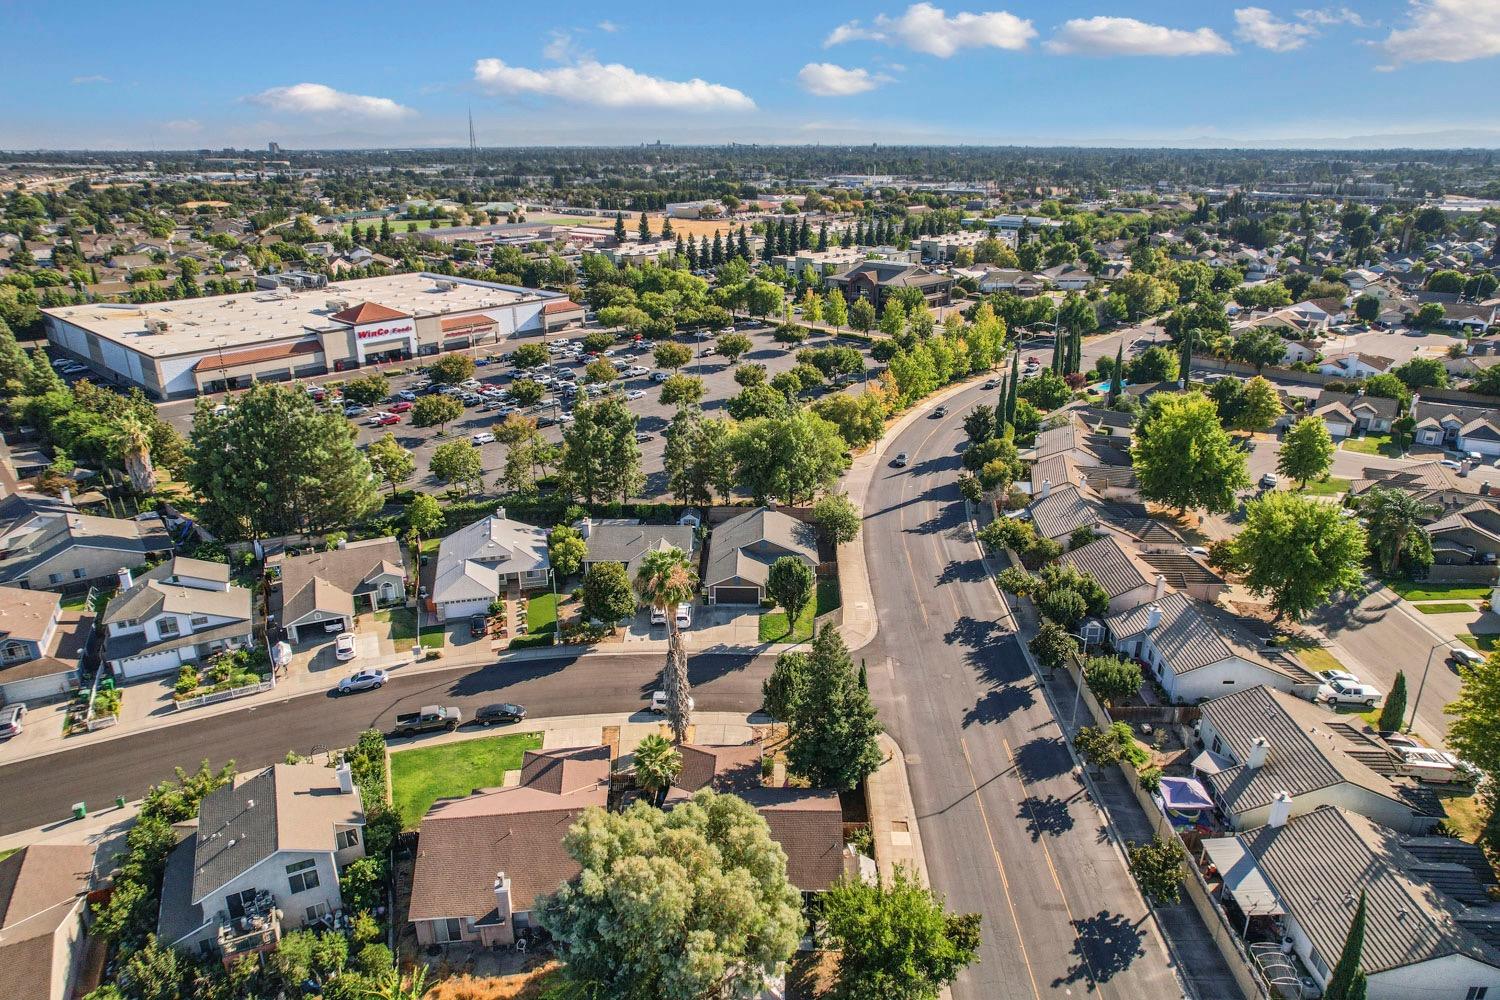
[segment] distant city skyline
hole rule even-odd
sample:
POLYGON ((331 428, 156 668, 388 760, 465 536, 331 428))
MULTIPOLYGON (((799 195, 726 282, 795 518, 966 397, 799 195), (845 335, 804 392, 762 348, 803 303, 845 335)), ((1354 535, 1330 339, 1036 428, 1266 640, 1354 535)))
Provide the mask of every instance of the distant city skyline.
POLYGON ((957 5, 835 2, 816 8, 773 3, 736 7, 668 2, 633 10, 595 2, 517 7, 438 2, 420 11, 386 0, 306 6, 271 0, 254 11, 171 2, 142 8, 6 5, 10 70, 0 81, 0 148, 61 149, 334 148, 468 146, 470 109, 479 146, 768 143, 1378 148, 1500 147, 1500 112, 1490 97, 1500 82, 1500 0, 1390 0, 1322 6, 1116 1, 1100 8, 1025 2, 957 5))

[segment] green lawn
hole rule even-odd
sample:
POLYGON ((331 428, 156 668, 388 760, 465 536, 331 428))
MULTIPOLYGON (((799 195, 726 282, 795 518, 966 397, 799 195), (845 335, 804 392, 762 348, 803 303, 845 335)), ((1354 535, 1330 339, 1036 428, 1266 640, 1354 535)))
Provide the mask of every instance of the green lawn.
MULTIPOLYGON (((375 621, 390 624, 390 636, 397 652, 405 652, 416 646, 417 630, 417 613, 415 609, 396 607, 375 612, 375 621)), ((441 627, 432 627, 424 630, 421 636, 421 644, 424 649, 442 649, 446 642, 446 633, 441 627)))
POLYGON ((1444 583, 1402 580, 1403 581, 1387 581, 1385 585, 1407 601, 1458 600, 1477 600, 1487 598, 1491 591, 1491 587, 1464 583, 1444 583))
MULTIPOLYGON (((68 611, 85 611, 87 592, 62 597, 61 605, 62 609, 68 611)), ((115 593, 114 588, 98 590, 92 610, 94 614, 101 614, 115 593)))
POLYGON ((1477 651, 1486 653, 1494 651, 1497 647, 1497 641, 1500 641, 1500 635, 1490 634, 1483 634, 1477 635, 1470 633, 1463 633, 1458 636, 1459 641, 1477 651))
POLYGON ((1382 455, 1388 457, 1398 457, 1402 454, 1391 442, 1391 435, 1372 434, 1361 438, 1349 438, 1344 440, 1341 446, 1344 450, 1363 454, 1376 455, 1382 455))
POLYGON ((1337 477, 1329 477, 1322 480, 1309 482, 1303 490, 1307 495, 1322 496, 1329 496, 1347 493, 1353 483, 1351 479, 1337 477))
POLYGON ((1311 643, 1298 642, 1287 644, 1284 648, 1295 653, 1298 659, 1310 670, 1315 672, 1326 670, 1345 670, 1345 666, 1325 648, 1311 643))
POLYGON ((0 861, 1 861, 18 852, 22 848, 11 848, 0 850, 0 861))
POLYGON ((840 595, 836 580, 819 580, 817 584, 815 601, 804 607, 796 622, 796 626, 789 635, 785 611, 776 611, 761 615, 759 621, 759 642, 802 642, 811 638, 815 618, 840 606, 840 595))
POLYGON ((1486 812, 1479 796, 1466 789, 1453 788, 1437 790, 1448 822, 1460 839, 1469 843, 1476 843, 1486 824, 1486 812))
POLYGON ((549 634, 555 631, 557 616, 557 598, 551 592, 529 598, 527 612, 527 630, 530 635, 549 634))
POLYGON ((1474 612, 1474 605, 1454 602, 1440 602, 1436 603, 1415 604, 1416 609, 1425 614, 1445 614, 1474 612))
POLYGON ((430 806, 439 798, 467 796, 478 788, 501 787, 505 772, 520 769, 526 750, 539 749, 542 744, 541 734, 530 732, 466 740, 424 748, 398 751, 391 754, 392 799, 405 829, 415 828, 430 806))

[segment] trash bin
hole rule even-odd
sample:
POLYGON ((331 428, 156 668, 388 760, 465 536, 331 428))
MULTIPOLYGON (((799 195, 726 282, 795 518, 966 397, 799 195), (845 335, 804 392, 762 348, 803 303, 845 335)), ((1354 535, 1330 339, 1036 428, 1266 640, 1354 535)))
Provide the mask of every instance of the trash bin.
POLYGON ((72 812, 74 820, 81 820, 87 817, 87 810, 86 803, 79 802, 72 805, 72 812))
POLYGON ((125 800, 123 795, 115 797, 115 804, 116 808, 124 808, 125 804, 125 800))

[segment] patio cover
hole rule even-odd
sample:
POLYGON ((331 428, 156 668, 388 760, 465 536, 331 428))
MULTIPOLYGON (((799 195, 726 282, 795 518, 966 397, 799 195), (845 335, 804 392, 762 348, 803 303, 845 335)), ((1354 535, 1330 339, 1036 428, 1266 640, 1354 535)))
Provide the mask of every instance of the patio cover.
POLYGON ((1191 812, 1212 808, 1214 804, 1207 791, 1196 778, 1164 777, 1160 779, 1159 796, 1167 810, 1191 812))
POLYGON ((1192 760, 1191 765, 1193 771, 1212 775, 1236 766, 1232 761, 1228 760, 1205 749, 1192 760))
POLYGON ((1252 855, 1248 852, 1238 837, 1206 839, 1202 840, 1202 849, 1219 872, 1225 889, 1229 892, 1246 916, 1281 915, 1285 912, 1274 891, 1261 874, 1252 855))

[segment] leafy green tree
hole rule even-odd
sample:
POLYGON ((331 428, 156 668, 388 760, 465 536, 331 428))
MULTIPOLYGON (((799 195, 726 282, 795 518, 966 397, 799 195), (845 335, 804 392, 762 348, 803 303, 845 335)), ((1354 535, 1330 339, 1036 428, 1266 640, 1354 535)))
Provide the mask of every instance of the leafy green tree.
POLYGON ((1140 845, 1130 844, 1128 852, 1128 865, 1144 896, 1157 905, 1175 904, 1180 900, 1181 882, 1185 872, 1184 865, 1187 859, 1186 851, 1180 840, 1174 836, 1168 837, 1155 836, 1149 844, 1140 845))
MULTIPOLYGON (((536 405, 545 395, 545 388, 541 383, 529 378, 522 378, 514 381, 511 385, 509 390, 513 399, 518 406, 528 407, 536 405)), ((420 406, 423 400, 431 397, 424 397, 418 400, 417 405, 420 406)), ((413 414, 415 423, 415 408, 413 414)))
POLYGON ((623 502, 636 493, 643 480, 640 470, 640 452, 635 438, 636 417, 620 398, 607 398, 600 401, 577 406, 574 412, 575 420, 563 431, 563 451, 559 469, 569 493, 587 504, 609 500, 623 502))
POLYGON ((802 559, 792 556, 784 556, 775 560, 768 571, 766 592, 786 613, 788 633, 792 632, 802 611, 813 598, 815 579, 813 569, 802 559))
POLYGON ((1277 390, 1267 379, 1257 376, 1245 383, 1234 425, 1237 429, 1252 432, 1265 430, 1285 412, 1277 390))
POLYGON ((876 315, 874 307, 867 299, 858 298, 848 308, 848 324, 854 330, 863 334, 868 334, 870 330, 874 328, 876 315))
POLYGON ((1071 631, 1087 614, 1087 607, 1082 597, 1075 591, 1065 588, 1055 588, 1042 593, 1037 599, 1037 607, 1044 618, 1058 624, 1071 631))
POLYGON ((812 520, 828 539, 836 545, 855 541, 862 524, 862 515, 846 494, 826 494, 812 505, 812 520))
POLYGON ((1301 489, 1310 480, 1320 479, 1326 475, 1331 467, 1335 447, 1324 420, 1315 416, 1308 416, 1299 420, 1287 431, 1281 446, 1277 467, 1280 474, 1296 481, 1301 489))
POLYGON ((352 911, 372 910, 385 905, 387 872, 384 859, 366 856, 349 864, 340 877, 340 893, 345 906, 352 911))
POLYGON ((1245 331, 1235 338, 1229 354, 1234 359, 1254 366, 1258 375, 1263 371, 1264 367, 1278 363, 1285 357, 1286 343, 1275 330, 1265 327, 1253 327, 1245 331))
MULTIPOLYGON (((745 386, 739 393, 727 401, 726 409, 735 420, 746 421, 757 419, 784 416, 790 408, 785 392, 761 382, 745 386)), ((751 370, 751 366, 745 366, 739 370, 742 372, 751 370)))
POLYGON ((1360 898, 1348 931, 1343 949, 1324 991, 1325 1000, 1350 1000, 1350 991, 1356 980, 1362 976, 1361 964, 1367 917, 1367 905, 1365 889, 1361 889, 1360 898))
POLYGON ((429 459, 429 471, 440 483, 461 485, 467 494, 482 483, 483 471, 480 453, 469 440, 461 439, 439 445, 429 459))
POLYGON ((1269 595, 1277 617, 1299 619, 1315 607, 1325 604, 1333 593, 1358 591, 1362 580, 1361 566, 1367 553, 1365 529, 1355 521, 1342 517, 1336 507, 1295 493, 1275 490, 1248 504, 1244 529, 1223 547, 1226 567, 1243 574, 1246 587, 1257 596, 1269 595))
POLYGON ((779 655, 771 672, 762 684, 763 709, 774 718, 785 721, 793 719, 808 682, 810 660, 807 652, 789 651, 779 655))
POLYGON ((1107 705, 1113 706, 1139 693, 1143 680, 1139 665, 1129 660, 1113 656, 1096 656, 1088 659, 1084 665, 1084 678, 1093 694, 1107 705))
POLYGON ((1075 751, 1091 766, 1101 768, 1125 761, 1137 766, 1149 760, 1149 755, 1136 742, 1133 731, 1128 723, 1121 721, 1102 727, 1080 727, 1074 735, 1073 744, 1075 751))
POLYGON ((852 789, 879 767, 882 757, 877 738, 882 729, 868 691, 860 685, 854 664, 836 628, 829 622, 820 629, 812 641, 808 682, 789 726, 788 765, 793 772, 808 779, 816 787, 852 789))
POLYGON ((736 366, 733 375, 734 381, 744 389, 754 385, 763 385, 767 380, 767 370, 765 365, 758 363, 736 366))
POLYGON ((343 398, 347 401, 364 405, 373 405, 385 399, 390 393, 390 384, 387 377, 378 373, 372 373, 368 375, 352 379, 344 384, 342 391, 343 398))
POLYGON ((1024 379, 1017 390, 1017 395, 1019 399, 1030 403, 1042 411, 1053 410, 1067 403, 1072 397, 1072 392, 1061 375, 1049 369, 1043 369, 1037 375, 1024 379))
POLYGON ((977 956, 980 939, 980 914, 947 914, 942 900, 899 866, 890 881, 873 885, 853 878, 839 881, 822 897, 821 913, 827 935, 838 952, 838 978, 832 995, 840 1000, 934 1000, 977 956))
POLYGON ((715 342, 715 352, 724 357, 732 364, 737 364, 739 358, 749 351, 754 345, 749 337, 740 333, 732 332, 721 335, 715 342))
POLYGON ((1403 382, 1393 374, 1387 373, 1381 373, 1366 379, 1364 385, 1365 395, 1398 400, 1404 409, 1409 403, 1412 393, 1403 382))
POLYGON ((609 358, 600 357, 592 360, 585 366, 584 379, 585 383, 603 385, 614 381, 619 378, 620 374, 619 370, 609 358))
POLYGON ((1071 637, 1066 628, 1052 621, 1042 622, 1036 634, 1028 643, 1028 648, 1040 664, 1049 669, 1055 669, 1063 665, 1068 655, 1076 650, 1077 644, 1071 637))
POLYGON ((23 389, 27 396, 43 396, 49 393, 67 389, 66 384, 51 363, 42 347, 35 347, 31 353, 29 366, 22 376, 23 389))
POLYGON ((1392 732, 1402 729, 1407 703, 1407 686, 1404 671, 1398 670, 1391 690, 1382 705, 1377 727, 1383 732, 1392 732))
POLYGON ((692 349, 682 344, 668 342, 657 345, 653 351, 653 357, 657 366, 661 368, 679 369, 690 362, 692 358, 692 349))
POLYGON ((603 351, 610 349, 614 342, 614 336, 602 330, 595 330, 585 335, 582 341, 582 345, 585 351, 601 355, 603 351))
POLYGON ((548 363, 549 356, 546 347, 541 344, 526 344, 519 347, 513 352, 512 361, 517 370, 526 370, 548 363))
POLYGON ((746 421, 735 429, 729 446, 735 459, 737 480, 741 489, 761 504, 775 497, 790 505, 807 501, 833 486, 848 464, 843 440, 835 426, 812 412, 799 410, 786 416, 757 418, 746 421))
POLYGON ((653 803, 659 807, 664 803, 667 794, 682 768, 681 752, 666 738, 658 734, 649 734, 640 740, 633 754, 634 762, 634 779, 637 786, 648 793, 653 803))
POLYGON ((1153 397, 1133 439, 1132 459, 1143 497, 1178 509, 1200 508, 1222 514, 1235 506, 1236 492, 1249 486, 1245 454, 1238 450, 1220 425, 1215 404, 1197 392, 1171 395, 1161 393, 1153 397))
POLYGON ((387 433, 367 447, 366 456, 371 468, 381 480, 387 483, 392 494, 400 483, 405 481, 415 472, 416 462, 411 452, 400 445, 392 433, 387 433))
POLYGON ((741 799, 704 789, 668 812, 639 801, 620 814, 591 806, 564 836, 564 848, 583 870, 551 895, 539 898, 533 911, 538 923, 552 935, 564 960, 563 974, 583 996, 640 997, 685 1000, 714 996, 756 996, 794 953, 803 930, 800 895, 787 879, 784 854, 753 807, 741 799))
POLYGON ((581 601, 582 611, 589 619, 612 625, 632 615, 637 605, 625 567, 617 562, 599 562, 590 567, 583 579, 581 601))
POLYGON ((732 426, 727 420, 720 418, 705 419, 696 407, 684 407, 674 416, 665 434, 664 464, 669 490, 680 503, 710 504, 716 493, 721 498, 727 497, 733 489, 736 466, 732 448, 732 426))
POLYGON ((549 557, 552 569, 557 573, 560 579, 572 576, 581 569, 588 554, 587 542, 578 530, 568 525, 558 525, 551 530, 548 537, 549 557))
POLYGON ((1154 346, 1147 349, 1127 364, 1127 375, 1132 384, 1146 384, 1160 382, 1176 381, 1179 374, 1179 355, 1162 347, 1154 346))
POLYGON ((1381 309, 1381 302, 1376 296, 1369 294, 1361 294, 1354 302, 1356 317, 1365 322, 1373 322, 1379 317, 1381 309))
POLYGON ((441 434, 446 432, 446 424, 463 416, 464 408, 462 403, 456 396, 440 394, 431 394, 417 398, 411 411, 412 425, 419 427, 439 426, 441 434))
POLYGON ((262 538, 295 533, 319 533, 358 522, 380 503, 369 463, 355 445, 355 431, 342 415, 320 411, 302 389, 277 383, 256 383, 238 396, 235 406, 219 414, 208 401, 200 401, 192 423, 191 454, 184 473, 188 482, 205 501, 201 512, 206 527, 224 539, 262 538))
MULTIPOLYGON (((842 293, 836 289, 832 289, 826 294, 823 312, 825 322, 836 330, 840 330, 844 325, 851 325, 851 318, 846 301, 842 293)), ((873 311, 870 318, 873 323, 873 311)))
POLYGON ((668 658, 663 673, 663 687, 667 703, 667 714, 677 742, 681 743, 686 737, 691 703, 686 654, 675 613, 677 605, 691 601, 697 588, 697 576, 691 567, 687 556, 679 548, 653 549, 645 555, 637 571, 635 589, 643 603, 663 613, 668 631, 668 658))
POLYGON ((1441 359, 1428 357, 1416 357, 1392 370, 1393 374, 1411 389, 1431 388, 1446 388, 1448 384, 1448 375, 1441 359))
POLYGON ((696 376, 674 374, 666 379, 661 385, 660 400, 665 405, 681 407, 697 405, 705 395, 705 386, 703 380, 696 376))
POLYGON ((454 385, 472 378, 476 370, 475 360, 469 354, 451 352, 440 356, 429 365, 429 376, 434 383, 454 385))
POLYGON ((1430 544, 1423 526, 1441 514, 1441 508, 1423 501, 1409 491, 1376 486, 1367 492, 1360 501, 1359 512, 1365 523, 1370 546, 1377 556, 1381 569, 1388 574, 1394 574, 1410 551, 1425 545, 1430 559, 1430 544))
POLYGON ((963 420, 963 426, 966 434, 971 444, 986 441, 996 436, 997 430, 996 412, 994 408, 981 403, 977 405, 966 414, 963 420))
POLYGON ((429 495, 418 493, 407 507, 406 516, 408 530, 418 539, 434 537, 444 524, 444 515, 437 501, 429 495))

